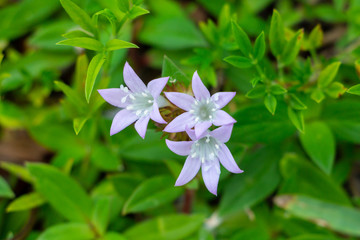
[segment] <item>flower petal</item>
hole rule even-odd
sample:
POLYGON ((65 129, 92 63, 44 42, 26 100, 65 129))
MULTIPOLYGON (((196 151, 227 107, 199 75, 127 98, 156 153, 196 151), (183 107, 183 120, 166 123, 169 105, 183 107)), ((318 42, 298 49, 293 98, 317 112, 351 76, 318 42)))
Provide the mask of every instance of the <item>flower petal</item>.
POLYGON ((216 139, 221 142, 224 143, 228 142, 231 136, 233 127, 233 124, 228 124, 230 125, 224 125, 210 132, 209 134, 216 139))
POLYGON ((216 160, 214 161, 205 161, 202 165, 202 175, 205 185, 209 191, 210 192, 215 195, 217 195, 217 188, 220 175, 220 166, 218 161, 216 160))
POLYGON ((198 123, 197 123, 194 128, 195 128, 195 134, 198 139, 200 139, 203 134, 206 133, 206 132, 212 124, 210 121, 206 121, 198 123))
POLYGON ((99 89, 98 91, 99 93, 105 101, 114 106, 122 108, 125 108, 129 103, 127 98, 123 98, 130 94, 125 92, 121 89, 119 88, 111 88, 109 89, 99 89))
POLYGON ((161 124, 165 124, 167 123, 162 117, 159 111, 159 108, 156 102, 153 104, 153 108, 151 112, 150 113, 150 118, 154 121, 161 124))
POLYGON ((195 141, 198 140, 198 139, 195 134, 195 130, 192 129, 186 126, 185 129, 186 133, 187 133, 191 140, 195 141))
POLYGON ((190 153, 193 142, 194 141, 171 141, 167 139, 166 138, 166 143, 168 147, 170 150, 178 155, 185 156, 189 155, 190 153))
POLYGON ((237 121, 229 115, 229 114, 222 110, 217 110, 215 114, 216 114, 214 118, 213 123, 216 126, 220 126, 224 125, 233 124, 237 121))
POLYGON ((183 167, 179 176, 177 180, 176 181, 175 186, 181 186, 187 183, 195 177, 199 170, 201 165, 201 161, 198 159, 194 159, 189 156, 188 156, 183 167))
POLYGON ((127 86, 134 92, 143 92, 147 90, 146 86, 143 82, 137 75, 127 62, 126 61, 124 68, 123 74, 124 80, 127 86))
POLYGON ((201 80, 196 70, 195 72, 192 79, 192 89, 196 99, 199 100, 210 98, 210 93, 201 80))
POLYGON ((173 133, 174 132, 180 132, 185 131, 185 127, 188 126, 186 127, 192 128, 195 124, 195 122, 191 113, 187 112, 184 113, 178 116, 174 119, 165 127, 164 131, 173 133))
POLYGON ((193 97, 187 94, 175 92, 165 92, 165 95, 169 100, 171 102, 178 107, 186 111, 188 111, 192 108, 191 107, 195 100, 193 97))
POLYGON ((218 109, 220 109, 222 108, 230 102, 236 94, 236 92, 219 92, 217 93, 213 94, 211 98, 218 107, 218 109))
POLYGON ((144 139, 145 137, 146 132, 148 123, 150 118, 149 116, 144 116, 146 117, 141 117, 135 124, 135 128, 139 135, 144 139))
POLYGON ((154 79, 148 83, 147 87, 151 94, 154 98, 155 100, 158 97, 166 85, 168 81, 169 77, 164 77, 162 78, 154 79))
POLYGON ((110 135, 113 135, 119 132, 131 124, 138 119, 138 116, 129 110, 123 109, 116 114, 113 119, 110 131, 110 135))
POLYGON ((230 151, 226 145, 225 144, 221 144, 218 153, 218 157, 222 165, 229 171, 233 173, 241 173, 244 171, 240 169, 236 163, 230 151))

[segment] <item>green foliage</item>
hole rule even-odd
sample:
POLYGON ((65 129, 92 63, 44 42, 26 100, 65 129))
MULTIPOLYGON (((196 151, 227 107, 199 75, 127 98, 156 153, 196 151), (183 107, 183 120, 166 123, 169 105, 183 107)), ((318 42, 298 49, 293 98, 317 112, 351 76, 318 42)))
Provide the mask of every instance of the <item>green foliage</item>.
MULTIPOLYGON (((190 1, 168 0, 103 0, 91 1, 69 0, 30 0, 8 1, 0 1, 0 124, 1 128, 0 225, 0 239, 55 240, 126 240, 169 239, 290 240, 327 240, 356 239, 359 235, 360 218, 358 190, 360 129, 360 50, 359 46, 360 24, 360 5, 358 1, 335 0, 331 1, 250 0, 238 1, 206 0, 190 1), (191 77, 196 70, 212 94, 219 91, 236 92, 234 99, 223 108, 236 120, 230 140, 226 143, 244 174, 232 174, 222 167, 217 197, 210 195, 204 186, 201 172, 183 187, 174 187, 186 157, 174 154, 166 146, 164 139, 188 141, 186 134, 163 134, 164 125, 149 123, 145 141, 139 137, 131 125, 115 136, 108 136, 112 118, 120 109, 105 103, 97 89, 117 88, 124 83, 123 67, 127 60, 145 84, 158 77, 170 77, 164 91, 192 93, 191 77)), ((159 111, 168 123, 184 111, 170 104, 159 111)))

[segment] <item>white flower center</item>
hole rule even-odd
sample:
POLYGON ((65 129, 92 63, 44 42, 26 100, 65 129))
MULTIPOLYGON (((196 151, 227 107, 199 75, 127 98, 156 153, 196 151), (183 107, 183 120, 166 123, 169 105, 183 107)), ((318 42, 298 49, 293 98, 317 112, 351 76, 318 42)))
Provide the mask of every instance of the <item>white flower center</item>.
POLYGON ((135 113, 137 116, 141 117, 149 115, 153 108, 154 100, 153 96, 147 91, 143 91, 145 92, 138 93, 134 93, 130 94, 123 98, 125 103, 127 97, 128 98, 130 99, 130 104, 125 108, 135 113))
POLYGON ((193 114, 194 117, 196 122, 200 122, 209 121, 213 120, 217 108, 216 104, 211 100, 213 99, 207 98, 209 99, 204 99, 200 101, 196 100, 195 101, 191 108, 189 112, 193 114))
POLYGON ((216 159, 218 155, 219 148, 220 146, 218 140, 214 138, 209 135, 206 136, 194 142, 192 146, 190 154, 192 158, 196 158, 200 159, 203 163, 206 161, 212 161, 216 159))

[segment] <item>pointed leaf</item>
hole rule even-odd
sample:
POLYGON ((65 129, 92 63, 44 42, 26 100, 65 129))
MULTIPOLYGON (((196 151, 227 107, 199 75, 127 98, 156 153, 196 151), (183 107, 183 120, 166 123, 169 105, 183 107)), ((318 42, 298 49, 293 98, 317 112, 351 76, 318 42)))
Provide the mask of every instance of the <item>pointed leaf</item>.
POLYGON ((337 74, 338 70, 340 66, 341 62, 334 62, 321 71, 319 76, 318 79, 318 86, 321 88, 327 87, 334 79, 337 74))
POLYGON ((285 29, 280 15, 277 10, 274 9, 271 21, 269 37, 270 44, 270 48, 274 56, 278 58, 281 54, 284 48, 285 44, 285 29))
POLYGON ((321 45, 323 41, 323 32, 321 28, 321 25, 318 24, 311 32, 309 36, 308 42, 309 44, 309 48, 311 49, 315 49, 321 46, 321 45))
POLYGON ((232 24, 232 30, 235 37, 236 42, 241 52, 247 57, 249 57, 252 52, 252 46, 250 40, 248 36, 244 31, 237 23, 233 21, 232 24))
POLYGON ((293 36, 286 44, 284 49, 281 55, 280 60, 282 65, 286 66, 290 64, 294 61, 300 50, 302 42, 304 31, 303 33, 303 28, 293 35, 293 36))
POLYGON ((306 152, 315 163, 317 165, 322 169, 325 173, 330 174, 332 169, 335 157, 335 140, 333 135, 331 131, 327 125, 323 122, 313 122, 306 125, 306 133, 300 134, 301 143, 306 152))
POLYGON ((76 38, 72 38, 61 41, 56 44, 59 45, 65 45, 83 48, 96 51, 102 51, 104 47, 102 44, 102 43, 95 39, 87 37, 80 37, 76 38))
POLYGON ((257 85, 246 94, 246 97, 251 98, 249 99, 259 98, 263 97, 266 93, 266 87, 263 85, 257 85))
POLYGON ((264 57, 266 45, 265 46, 265 41, 264 32, 261 32, 261 33, 257 38, 254 45, 254 58, 259 61, 264 57))
POLYGON ((93 57, 93 58, 90 62, 87 73, 86 81, 85 86, 85 96, 88 103, 89 103, 90 99, 95 83, 95 81, 100 70, 105 61, 105 57, 104 54, 100 53, 93 57))
POLYGON ((238 56, 231 56, 227 57, 223 60, 225 61, 236 67, 241 68, 248 68, 253 66, 252 61, 252 60, 246 57, 238 56))
POLYGON ((358 85, 355 85, 351 87, 347 90, 348 93, 356 95, 360 95, 360 84, 356 84, 358 85))
POLYGON ((170 77, 170 82, 177 81, 179 81, 183 83, 188 84, 190 83, 190 79, 189 78, 172 60, 165 55, 164 56, 162 68, 162 72, 161 76, 164 77, 170 77))
POLYGON ((75 106, 79 107, 81 109, 87 109, 87 107, 86 103, 83 98, 81 98, 79 94, 70 87, 64 83, 59 81, 54 81, 55 85, 61 89, 67 97, 71 103, 75 106))
POLYGON ((264 99, 264 103, 269 112, 273 115, 275 114, 276 107, 277 103, 277 101, 274 95, 270 94, 267 94, 264 99))
POLYGON ((320 103, 325 97, 324 93, 323 92, 320 88, 316 88, 316 90, 315 88, 311 95, 311 98, 318 103, 320 103))
POLYGON ((88 31, 92 33, 95 33, 96 31, 94 26, 89 15, 77 5, 71 1, 69 0, 60 0, 61 3, 63 7, 70 17, 74 22, 75 23, 81 26, 83 29, 88 31))
POLYGON ((46 202, 46 201, 39 193, 35 192, 27 194, 21 196, 13 201, 9 204, 6 210, 7 212, 11 212, 22 211, 32 209, 36 207, 40 206, 46 202))
POLYGON ((129 48, 139 48, 138 46, 132 43, 117 39, 110 39, 106 44, 106 48, 108 51, 112 51, 120 49, 129 48))
POLYGON ((183 192, 183 188, 174 188, 174 179, 169 176, 159 176, 147 180, 140 184, 134 191, 126 202, 123 209, 123 214, 131 213, 135 212, 139 212, 157 207, 163 204, 171 202, 180 196, 183 192))
POLYGON ((303 114, 301 110, 297 110, 293 109, 290 107, 288 107, 288 115, 290 120, 293 124, 300 132, 304 132, 305 129, 304 124, 304 119, 303 114))

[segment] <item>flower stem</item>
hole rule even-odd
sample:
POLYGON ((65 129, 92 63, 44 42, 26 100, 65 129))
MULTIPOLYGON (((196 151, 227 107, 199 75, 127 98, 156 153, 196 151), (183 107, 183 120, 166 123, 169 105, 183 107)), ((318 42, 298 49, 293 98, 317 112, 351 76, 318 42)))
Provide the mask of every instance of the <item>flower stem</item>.
POLYGON ((184 198, 184 203, 182 211, 183 213, 190 214, 192 210, 192 206, 195 193, 194 190, 188 189, 186 189, 184 198))

